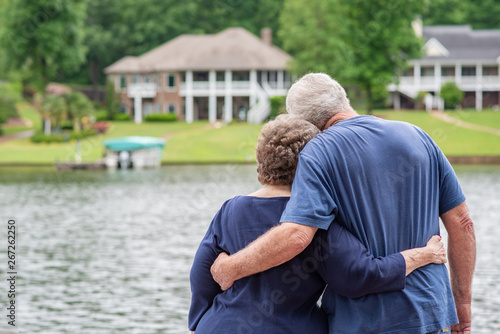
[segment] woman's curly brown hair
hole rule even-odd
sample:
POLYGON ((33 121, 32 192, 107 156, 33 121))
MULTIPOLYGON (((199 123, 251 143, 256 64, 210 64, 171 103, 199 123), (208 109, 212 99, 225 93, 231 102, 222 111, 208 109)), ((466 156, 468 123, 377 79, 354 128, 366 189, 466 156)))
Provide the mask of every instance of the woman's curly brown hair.
POLYGON ((287 114, 277 116, 275 120, 271 121, 264 126, 261 131, 256 150, 256 158, 258 165, 257 169, 259 182, 264 185, 291 185, 294 178, 300 152, 308 142, 316 136, 320 132, 317 127, 300 117, 287 114))

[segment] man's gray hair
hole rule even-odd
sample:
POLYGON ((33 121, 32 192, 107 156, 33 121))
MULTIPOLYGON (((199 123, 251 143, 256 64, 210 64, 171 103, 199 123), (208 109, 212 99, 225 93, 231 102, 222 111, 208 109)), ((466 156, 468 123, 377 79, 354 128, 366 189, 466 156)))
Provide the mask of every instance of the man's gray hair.
POLYGON ((302 117, 316 126, 321 129, 325 126, 329 119, 339 112, 347 112, 352 110, 350 103, 345 90, 339 83, 328 75, 323 73, 311 73, 304 76, 294 83, 287 94, 286 103, 286 109, 288 113, 302 117))

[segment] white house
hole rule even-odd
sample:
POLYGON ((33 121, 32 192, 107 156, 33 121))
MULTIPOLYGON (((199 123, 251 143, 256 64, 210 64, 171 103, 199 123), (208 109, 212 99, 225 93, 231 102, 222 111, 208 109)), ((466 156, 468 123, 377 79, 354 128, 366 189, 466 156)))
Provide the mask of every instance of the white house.
POLYGON ((472 30, 470 26, 431 26, 423 27, 418 23, 413 25, 417 34, 425 39, 423 58, 409 61, 411 66, 399 79, 399 81, 388 86, 391 95, 391 99, 394 109, 408 109, 414 107, 414 100, 419 92, 427 92, 435 96, 439 94, 442 84, 448 81, 454 81, 465 94, 465 98, 461 105, 466 108, 474 108, 478 110, 485 108, 498 107, 500 103, 500 78, 499 74, 500 62, 500 30, 472 30))
POLYGON ((207 35, 182 35, 138 57, 125 57, 106 68, 105 72, 110 80, 114 80, 116 90, 121 93, 122 107, 129 113, 133 115, 136 122, 140 123, 145 115, 153 113, 176 113, 179 119, 183 119, 190 123, 195 120, 207 119, 211 122, 218 120, 230 122, 234 119, 245 120, 256 123, 265 120, 270 113, 269 97, 286 95, 290 84, 290 78, 286 70, 287 63, 291 58, 288 54, 272 44, 272 34, 270 29, 264 27, 259 38, 242 28, 229 28, 217 34, 207 35))

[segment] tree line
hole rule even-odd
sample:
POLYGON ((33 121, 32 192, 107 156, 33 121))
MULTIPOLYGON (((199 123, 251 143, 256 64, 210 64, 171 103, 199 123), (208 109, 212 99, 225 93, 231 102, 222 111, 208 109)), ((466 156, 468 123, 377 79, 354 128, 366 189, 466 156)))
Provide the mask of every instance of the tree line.
POLYGON ((194 34, 215 33, 232 26, 241 26, 257 35, 262 27, 270 27, 274 33, 273 42, 295 57, 290 69, 299 75, 312 71, 327 72, 344 83, 357 85, 365 91, 371 108, 376 97, 392 79, 393 75, 404 68, 406 60, 420 55, 421 41, 411 32, 411 21, 420 15, 425 25, 450 24, 470 24, 475 28, 500 28, 500 0, 320 0, 185 0, 181 1, 171 0, 70 0, 0 0, 0 80, 16 80, 41 90, 50 81, 98 86, 105 83, 102 69, 126 55, 139 55, 181 34, 194 34))

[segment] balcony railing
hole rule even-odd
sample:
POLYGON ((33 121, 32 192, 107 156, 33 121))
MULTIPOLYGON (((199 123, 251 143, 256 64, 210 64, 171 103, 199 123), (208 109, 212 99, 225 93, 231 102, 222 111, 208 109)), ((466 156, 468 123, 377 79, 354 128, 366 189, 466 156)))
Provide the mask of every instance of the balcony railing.
POLYGON ((131 97, 155 97, 157 93, 158 87, 159 86, 155 83, 136 83, 128 86, 127 91, 128 96, 131 97))
MULTIPOLYGON (((473 86, 477 84, 477 83, 481 84, 496 85, 500 86, 500 76, 483 76, 479 78, 479 82, 477 76, 461 76, 458 81, 459 85, 469 86, 473 86)), ((408 87, 415 86, 415 77, 399 77, 399 86, 402 87, 406 86, 408 87)), ((430 77, 420 77, 420 86, 424 86, 426 87, 434 85, 436 82, 434 76, 430 77)), ((439 79, 441 84, 451 81, 456 81, 456 76, 444 76, 439 79)))

